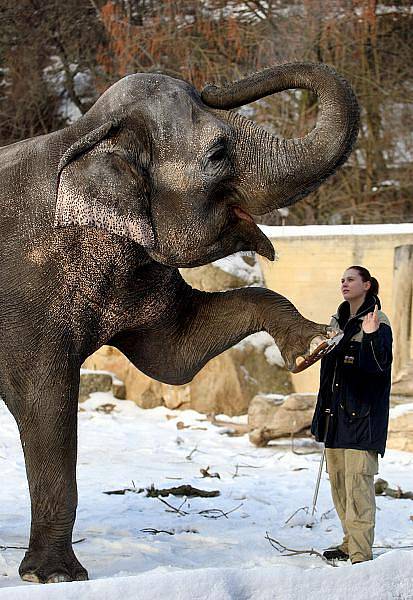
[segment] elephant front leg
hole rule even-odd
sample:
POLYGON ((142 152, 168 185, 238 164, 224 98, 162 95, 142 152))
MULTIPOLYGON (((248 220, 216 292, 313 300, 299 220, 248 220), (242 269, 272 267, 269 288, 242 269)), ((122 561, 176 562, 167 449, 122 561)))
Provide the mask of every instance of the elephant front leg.
POLYGON ((327 334, 327 326, 313 322, 303 317, 288 300, 279 294, 263 288, 244 288, 226 292, 208 293, 186 288, 185 294, 181 294, 180 303, 174 315, 156 329, 148 330, 142 335, 132 332, 125 332, 114 337, 109 343, 117 347, 141 370, 157 380, 172 384, 181 384, 190 381, 201 368, 211 359, 252 333, 266 331, 273 337, 280 350, 288 369, 294 371, 299 363, 300 357, 308 356, 312 350, 327 334))
POLYGON ((30 412, 17 419, 25 458, 31 501, 31 528, 29 548, 19 568, 19 574, 24 581, 46 583, 79 580, 86 580, 88 576, 87 572, 78 561, 72 549, 72 532, 75 519, 77 503, 76 472, 77 430, 77 387, 69 384, 72 390, 45 389, 41 398, 30 398, 30 412))

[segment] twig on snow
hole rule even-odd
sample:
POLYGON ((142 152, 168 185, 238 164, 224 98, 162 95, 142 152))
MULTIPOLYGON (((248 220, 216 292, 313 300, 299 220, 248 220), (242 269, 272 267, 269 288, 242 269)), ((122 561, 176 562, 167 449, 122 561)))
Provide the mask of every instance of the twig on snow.
POLYGON ((322 514, 320 518, 320 521, 324 519, 327 519, 329 514, 334 511, 335 511, 335 508, 333 507, 322 514))
POLYGON ((243 504, 241 504, 232 509, 228 511, 224 511, 220 509, 206 509, 199 511, 192 512, 192 513, 182 510, 182 506, 188 501, 186 497, 179 507, 176 507, 171 504, 166 502, 163 498, 159 497, 157 498, 170 509, 172 509, 168 512, 172 511, 181 516, 186 516, 190 514, 198 514, 206 518, 212 519, 216 519, 224 517, 228 519, 228 515, 234 512, 243 506, 243 504))
POLYGON ((202 468, 201 467, 200 472, 203 478, 209 477, 212 478, 219 478, 220 480, 220 474, 216 472, 210 473, 209 468, 210 470, 210 466, 209 466, 205 468, 206 469, 202 468))
POLYGON ((169 512, 174 512, 180 515, 180 516, 184 516, 189 514, 188 512, 181 510, 181 508, 183 504, 178 508, 175 507, 171 504, 170 504, 162 498, 158 496, 158 500, 160 501, 171 509, 169 512))
POLYGON ((144 490, 144 488, 138 488, 140 489, 134 488, 123 488, 123 489, 104 491, 103 492, 104 494, 109 495, 125 495, 127 491, 128 492, 135 493, 142 493, 144 490))
POLYGON ((245 468, 258 469, 262 468, 264 467, 260 466, 245 464, 236 464, 235 469, 235 471, 231 478, 234 478, 240 476, 238 472, 240 468, 245 468))
POLYGON ((301 507, 296 510, 285 522, 284 525, 285 525, 291 521, 291 520, 298 512, 303 511, 308 515, 309 509, 308 505, 304 507, 301 507))
POLYGON ((192 455, 196 452, 198 451, 198 447, 196 445, 195 447, 185 458, 190 461, 191 459, 192 461, 192 455))
POLYGON ((243 504, 241 504, 236 507, 226 512, 225 512, 220 509, 208 509, 200 511, 197 513, 207 518, 213 519, 217 519, 223 517, 227 518, 228 520, 228 515, 234 512, 243 506, 243 504))
POLYGON ((144 533, 148 533, 152 535, 155 535, 160 533, 164 533, 173 536, 171 535, 175 535, 175 532, 173 531, 164 530, 160 530, 153 528, 146 528, 139 530, 144 533))
POLYGON ((157 497, 161 496, 165 497, 169 495, 191 497, 215 497, 220 495, 219 490, 211 490, 211 491, 195 488, 190 485, 183 485, 175 487, 159 489, 155 488, 153 484, 147 489, 147 497, 157 497))
POLYGON ((399 486, 395 489, 390 488, 388 482, 380 478, 375 481, 375 495, 384 495, 399 499, 413 499, 413 492, 409 491, 404 493, 399 486))
POLYGON ((283 555, 286 556, 292 556, 306 554, 317 556, 325 562, 331 566, 337 566, 328 560, 319 552, 313 549, 307 550, 306 549, 302 550, 292 549, 287 547, 274 538, 270 537, 267 531, 265 538, 269 541, 270 545, 283 555))

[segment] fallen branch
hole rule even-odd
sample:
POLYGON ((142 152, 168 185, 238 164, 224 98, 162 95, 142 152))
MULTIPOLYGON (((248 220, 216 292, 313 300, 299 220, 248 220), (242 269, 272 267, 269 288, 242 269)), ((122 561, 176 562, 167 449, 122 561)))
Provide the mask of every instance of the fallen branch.
POLYGON ((382 495, 389 496, 393 498, 402 499, 413 499, 413 492, 409 491, 404 493, 399 486, 395 489, 390 488, 388 482, 380 478, 375 481, 375 495, 377 496, 382 495))
POLYGON ((171 511, 176 513, 181 516, 186 516, 190 514, 198 514, 206 518, 212 519, 216 519, 224 517, 228 519, 228 515, 234 512, 243 506, 243 504, 241 504, 232 509, 228 511, 224 511, 220 509, 206 509, 199 511, 192 511, 192 513, 182 510, 182 507, 188 499, 185 499, 178 508, 167 502, 162 498, 158 496, 157 498, 168 507, 171 511))
MULTIPOLYGON (((158 496, 158 500, 164 504, 169 507, 170 511, 168 512, 174 512, 180 515, 180 516, 184 516, 189 514, 188 512, 181 510, 183 503, 181 504, 179 508, 177 508, 170 504, 162 498, 158 496)), ((184 503, 186 501, 185 499, 184 503)))
POLYGON ((219 478, 220 480, 220 476, 219 473, 215 472, 216 473, 211 473, 209 472, 210 466, 209 466, 205 469, 201 468, 200 471, 201 474, 203 478, 209 477, 210 478, 219 478))
POLYGON ((220 509, 208 509, 200 511, 197 513, 207 518, 216 519, 223 517, 227 518, 228 520, 228 515, 234 512, 243 506, 243 504, 241 504, 236 507, 226 512, 225 512, 220 509))
POLYGON ((164 533, 170 535, 175 535, 175 532, 166 530, 160 530, 153 528, 146 528, 139 530, 144 533, 148 533, 152 535, 155 535, 160 533, 164 533))
POLYGON ((123 488, 123 489, 107 491, 102 492, 108 495, 123 495, 127 492, 137 493, 141 493, 146 490, 143 489, 145 488, 138 488, 140 489, 134 488, 123 488))
POLYGON ((158 496, 166 497, 170 495, 178 496, 193 497, 215 497, 220 495, 219 490, 214 490, 208 491, 195 488, 190 485, 183 485, 176 487, 167 488, 161 489, 157 489, 153 485, 147 489, 146 497, 160 497, 158 496))
POLYGON ((265 540, 266 538, 272 547, 276 549, 281 554, 285 556, 293 556, 298 555, 307 554, 311 556, 313 555, 318 557, 331 566, 336 566, 335 564, 328 560, 319 552, 313 549, 307 550, 303 550, 291 549, 282 544, 277 540, 269 536, 268 532, 266 532, 265 540), (288 552, 288 554, 285 553, 288 552))

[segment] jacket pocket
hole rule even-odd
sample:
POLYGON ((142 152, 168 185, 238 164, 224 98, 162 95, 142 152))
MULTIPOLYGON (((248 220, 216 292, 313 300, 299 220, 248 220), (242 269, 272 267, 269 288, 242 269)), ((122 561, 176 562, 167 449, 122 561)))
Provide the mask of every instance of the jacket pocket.
POLYGON ((353 445, 351 444, 362 445, 369 445, 371 442, 371 425, 370 408, 366 413, 360 416, 349 415, 340 405, 339 428, 339 433, 340 441, 344 444, 353 445))

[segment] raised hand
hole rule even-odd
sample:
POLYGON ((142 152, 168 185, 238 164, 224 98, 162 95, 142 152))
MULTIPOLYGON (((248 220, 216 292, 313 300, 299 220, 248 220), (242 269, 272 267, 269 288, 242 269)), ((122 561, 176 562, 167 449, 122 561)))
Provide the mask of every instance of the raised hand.
POLYGON ((367 314, 363 319, 362 328, 365 333, 373 333, 379 329, 378 306, 376 305, 373 312, 367 314))

